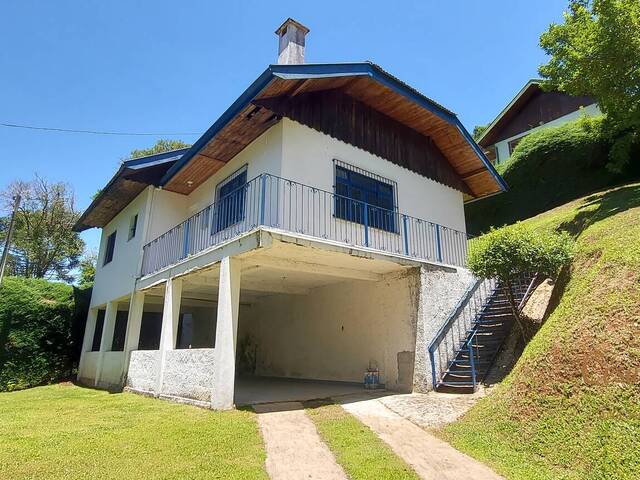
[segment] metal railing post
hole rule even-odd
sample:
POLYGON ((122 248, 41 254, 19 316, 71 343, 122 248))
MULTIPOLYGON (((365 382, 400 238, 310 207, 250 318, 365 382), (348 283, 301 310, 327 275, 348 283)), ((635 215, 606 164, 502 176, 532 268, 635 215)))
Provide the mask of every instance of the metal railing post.
POLYGON ((405 255, 409 256, 409 250, 408 229, 408 221, 407 216, 403 214, 402 216, 403 220, 404 241, 404 251, 405 255))
POLYGON ((435 357, 434 353, 430 348, 429 352, 430 360, 432 368, 431 372, 432 376, 432 381, 433 389, 435 390, 437 386, 436 372, 435 357))
POLYGON ((267 180, 266 174, 261 174, 261 186, 260 209, 260 225, 264 225, 265 220, 266 198, 266 178, 267 180))
POLYGON ((365 247, 369 247, 369 234, 368 209, 368 205, 365 201, 364 204, 364 241, 365 247))
POLYGON ((190 221, 188 221, 184 224, 183 245, 182 258, 186 258, 187 257, 189 253, 190 227, 190 221))
POLYGON ((440 230, 440 226, 439 224, 435 224, 436 244, 436 250, 437 260, 438 262, 442 262, 442 251, 441 247, 440 230))
POLYGON ((476 385, 476 379, 475 362, 473 350, 473 343, 475 335, 472 335, 469 341, 469 351, 470 365, 472 380, 473 390, 475 393, 476 385))

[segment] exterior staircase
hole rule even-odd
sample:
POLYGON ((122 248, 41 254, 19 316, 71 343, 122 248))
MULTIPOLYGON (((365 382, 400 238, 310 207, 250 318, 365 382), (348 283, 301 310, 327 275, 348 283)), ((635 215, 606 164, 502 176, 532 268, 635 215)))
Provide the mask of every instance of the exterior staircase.
MULTIPOLYGON (((466 316, 472 319, 459 336, 447 345, 446 329, 443 334, 440 347, 445 351, 445 361, 441 363, 443 368, 438 375, 434 375, 434 387, 437 392, 460 393, 473 393, 477 385, 483 381, 494 362, 503 344, 515 323, 505 288, 499 283, 494 282, 484 295, 478 295, 478 290, 468 295, 466 316)), ((525 275, 519 279, 514 288, 514 295, 516 303, 521 311, 533 288, 535 281, 535 275, 525 275)), ((461 321, 452 321, 449 329, 461 331, 461 321)), ((432 354, 432 362, 435 371, 436 362, 432 354)), ((429 352, 433 353, 431 345, 429 352)))

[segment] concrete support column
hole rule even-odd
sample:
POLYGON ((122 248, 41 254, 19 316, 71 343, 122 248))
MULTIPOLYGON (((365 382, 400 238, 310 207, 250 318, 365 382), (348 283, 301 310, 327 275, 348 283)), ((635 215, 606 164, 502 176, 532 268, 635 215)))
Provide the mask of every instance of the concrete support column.
POLYGON ((96 387, 100 383, 102 374, 105 352, 110 351, 113 340, 114 331, 117 313, 118 303, 113 301, 107 303, 101 339, 99 356, 97 364, 95 382, 96 387))
POLYGON ((133 291, 131 299, 127 324, 127 329, 125 341, 125 356, 123 378, 125 381, 129 365, 131 353, 134 350, 138 349, 141 325, 144 307, 144 302, 145 294, 142 292, 137 292, 133 291))
POLYGON ((236 348, 238 321, 240 282, 241 273, 239 260, 226 256, 221 262, 219 284, 216 332, 214 356, 214 367, 212 399, 212 407, 216 409, 233 409, 234 401, 235 371, 236 348))
POLYGON ((163 383, 165 359, 167 350, 174 350, 176 345, 181 300, 182 290, 182 280, 169 278, 166 283, 165 290, 161 334, 160 341, 159 370, 158 368, 159 375, 156 393, 161 393, 163 383))
POLYGON ((86 358, 84 353, 91 351, 92 344, 95 331, 96 323, 98 312, 98 308, 90 308, 88 312, 83 341, 80 360, 79 359, 78 374, 78 378, 83 378, 83 373, 84 362, 86 358))

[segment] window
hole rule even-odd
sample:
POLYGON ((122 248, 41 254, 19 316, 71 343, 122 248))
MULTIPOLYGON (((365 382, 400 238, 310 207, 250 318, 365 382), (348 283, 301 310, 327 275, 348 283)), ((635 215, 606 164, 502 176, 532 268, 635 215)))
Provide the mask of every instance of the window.
POLYGON ((123 351, 124 349, 125 340, 128 317, 128 311, 118 311, 116 317, 114 328, 114 333, 112 342, 111 351, 123 351))
POLYGON ((135 237, 136 233, 138 218, 138 214, 135 214, 135 215, 131 217, 130 222, 129 229, 128 240, 130 240, 135 237))
POLYGON ((109 235, 107 239, 104 259, 103 266, 109 263, 113 260, 115 246, 116 236, 117 231, 115 231, 109 235))
POLYGON ((105 310, 98 310, 94 332, 92 343, 91 351, 95 352, 100 350, 100 346, 104 324, 105 314, 105 310))
POLYGON ((213 225, 213 233, 219 232, 243 220, 245 212, 245 199, 246 189, 244 188, 247 182, 247 172, 246 167, 243 167, 222 182, 217 186, 215 215, 213 225))
POLYGON ((368 226, 392 232, 396 231, 395 211, 396 207, 394 182, 344 164, 336 162, 335 173, 335 190, 337 195, 335 201, 335 217, 362 224, 366 222, 368 226), (367 211, 365 219, 365 207, 367 211))

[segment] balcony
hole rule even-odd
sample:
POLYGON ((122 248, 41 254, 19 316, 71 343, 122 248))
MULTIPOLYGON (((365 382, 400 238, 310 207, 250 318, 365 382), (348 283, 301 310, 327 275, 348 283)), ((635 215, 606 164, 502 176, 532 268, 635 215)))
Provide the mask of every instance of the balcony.
POLYGON ((176 264, 189 257, 233 239, 259 227, 263 227, 352 246, 428 261, 457 266, 464 266, 466 261, 467 237, 465 233, 431 222, 305 185, 269 174, 262 174, 234 190, 144 246, 141 276, 145 276, 176 264))

